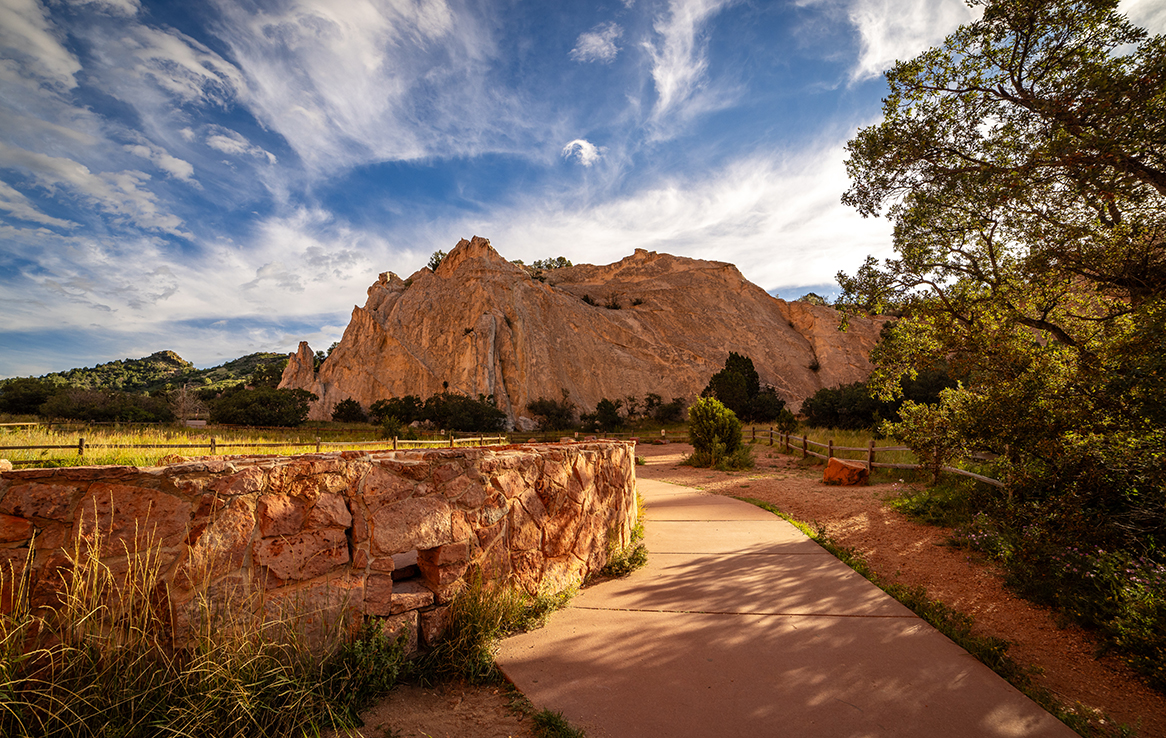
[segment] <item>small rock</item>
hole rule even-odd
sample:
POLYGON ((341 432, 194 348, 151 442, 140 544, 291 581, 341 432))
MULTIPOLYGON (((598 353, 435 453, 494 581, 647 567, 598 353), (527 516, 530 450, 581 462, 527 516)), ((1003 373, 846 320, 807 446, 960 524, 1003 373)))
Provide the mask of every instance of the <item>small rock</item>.
POLYGON ((869 483, 869 473, 864 463, 856 461, 845 460, 832 457, 828 462, 823 478, 823 482, 829 485, 852 486, 865 485, 869 483))

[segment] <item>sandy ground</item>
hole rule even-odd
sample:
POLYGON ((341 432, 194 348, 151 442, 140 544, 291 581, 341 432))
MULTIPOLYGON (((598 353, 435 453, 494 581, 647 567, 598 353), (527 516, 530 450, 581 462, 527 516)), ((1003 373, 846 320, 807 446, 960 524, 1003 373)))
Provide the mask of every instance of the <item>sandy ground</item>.
MULTIPOLYGON (((796 458, 781 455, 764 446, 756 446, 757 468, 748 471, 729 473, 690 468, 677 464, 692 449, 685 444, 639 445, 637 452, 647 463, 636 468, 638 476, 699 488, 711 493, 762 500, 815 527, 821 525, 836 542, 860 552, 882 577, 912 586, 923 585, 932 597, 975 617, 977 631, 1006 638, 1013 643, 1010 654, 1064 703, 1136 729, 1141 738, 1166 738, 1166 697, 1148 687, 1120 661, 1111 657, 1096 658, 1100 643, 1088 633, 1076 627, 1060 628, 1051 612, 1010 595, 993 567, 945 544, 950 530, 912 522, 884 503, 899 493, 898 483, 846 488, 823 486, 820 467, 803 467, 796 458)), ((365 727, 355 734, 365 738, 533 736, 530 719, 514 713, 504 688, 449 685, 431 689, 402 686, 364 714, 365 727)))

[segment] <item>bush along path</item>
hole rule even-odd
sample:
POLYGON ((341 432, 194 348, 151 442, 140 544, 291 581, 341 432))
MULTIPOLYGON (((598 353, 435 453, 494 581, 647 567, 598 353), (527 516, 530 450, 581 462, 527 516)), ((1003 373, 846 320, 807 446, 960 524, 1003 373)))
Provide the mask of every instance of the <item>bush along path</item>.
POLYGON ((658 479, 700 488, 708 492, 763 502, 806 524, 814 534, 823 533, 837 548, 858 558, 878 580, 939 620, 948 620, 957 630, 967 627, 992 660, 994 654, 1008 657, 1019 671, 1019 682, 1030 681, 1037 694, 1043 689, 1062 706, 1067 721, 1083 735, 1108 736, 1129 735, 1166 736, 1166 696, 1154 690, 1119 657, 1105 650, 1096 634, 1078 627, 1052 610, 1021 599, 1004 587, 1004 573, 981 555, 950 545, 953 528, 917 522, 898 510, 890 501, 919 496, 923 483, 912 485, 895 479, 864 487, 838 488, 821 485, 822 469, 757 446, 757 467, 737 474, 680 466, 679 461, 690 451, 686 445, 642 446, 637 451, 647 462, 636 469, 640 479, 658 479), (1007 640, 1007 652, 999 650, 1007 640))

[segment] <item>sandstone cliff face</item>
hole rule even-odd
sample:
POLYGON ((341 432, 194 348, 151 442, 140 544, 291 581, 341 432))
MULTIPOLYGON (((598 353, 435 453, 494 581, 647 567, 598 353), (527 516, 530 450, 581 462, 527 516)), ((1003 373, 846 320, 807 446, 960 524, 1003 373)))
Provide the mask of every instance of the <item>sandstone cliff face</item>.
POLYGON ((853 320, 846 334, 837 330, 838 316, 832 308, 778 300, 745 279, 732 264, 690 259, 641 250, 611 266, 580 265, 548 271, 543 283, 499 255, 484 238, 461 241, 434 272, 423 268, 405 281, 388 272, 369 288, 365 307, 356 307, 341 342, 316 373, 307 343, 292 355, 279 386, 308 389, 320 397, 311 410, 311 419, 330 419, 335 404, 350 397, 367 407, 378 399, 413 394, 424 398, 444 388, 470 395, 493 394, 499 405, 520 427, 527 424, 526 404, 541 397, 558 399, 563 388, 582 411, 592 411, 600 399, 659 394, 667 401, 673 397, 695 398, 732 351, 751 357, 763 383, 773 385, 793 410, 818 389, 865 379, 871 369, 867 358, 879 335, 881 320, 853 320), (618 303, 622 309, 606 309, 608 302, 618 303))

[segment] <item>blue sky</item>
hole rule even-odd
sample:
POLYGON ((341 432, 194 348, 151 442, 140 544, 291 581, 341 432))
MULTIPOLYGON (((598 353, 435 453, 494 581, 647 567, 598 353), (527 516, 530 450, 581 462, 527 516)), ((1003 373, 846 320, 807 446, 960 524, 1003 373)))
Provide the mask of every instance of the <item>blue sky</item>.
MULTIPOLYGON (((144 1, 134 0, 0 0, 0 377, 34 375, 171 349, 203 368, 255 351, 291 351, 301 339, 323 349, 341 336, 352 309, 381 271, 408 275, 462 238, 483 235, 507 258, 530 260, 562 255, 577 263, 610 263, 640 248, 735 263, 747 278, 783 298, 832 291, 837 270, 853 271, 867 254, 890 254, 890 229, 884 220, 864 220, 838 202, 846 186, 843 146, 858 127, 879 121, 884 69, 939 42, 974 12, 956 0, 355 0, 144 1)), ((1166 28, 1164 0, 1126 0, 1121 9, 1156 33, 1166 28)))

